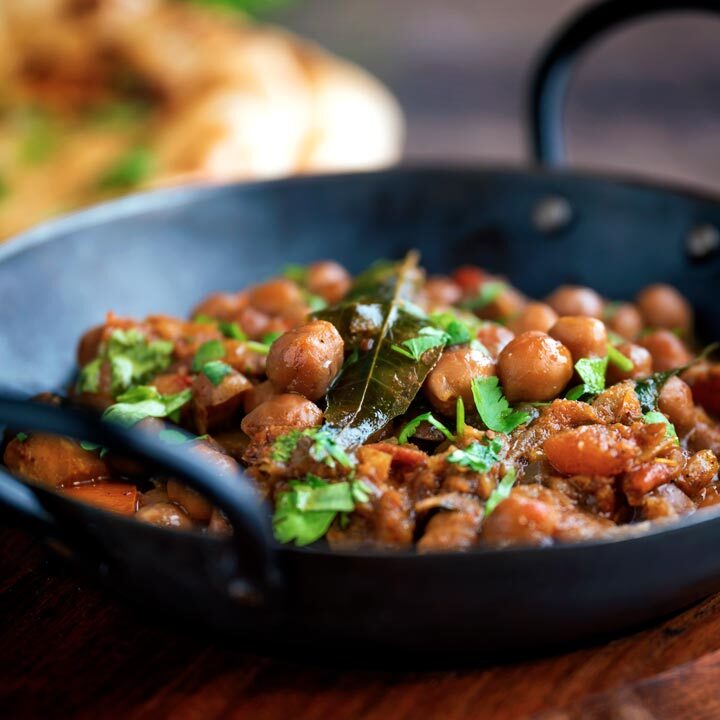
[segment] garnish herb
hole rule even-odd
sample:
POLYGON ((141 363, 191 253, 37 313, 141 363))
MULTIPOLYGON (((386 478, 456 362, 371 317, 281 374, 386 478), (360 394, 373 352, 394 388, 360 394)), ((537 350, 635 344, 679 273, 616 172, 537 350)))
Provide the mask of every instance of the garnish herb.
POLYGON ((395 344, 391 345, 391 349, 415 361, 420 360, 423 354, 428 350, 438 347, 444 347, 448 342, 450 337, 445 331, 429 326, 419 330, 419 336, 403 341, 400 346, 395 344))
POLYGON ((193 372, 198 372, 202 370, 206 363, 213 361, 222 359, 225 355, 225 348, 222 341, 215 339, 203 343, 197 351, 193 359, 192 368, 193 372))
POLYGON ((474 401, 481 419, 487 428, 505 434, 509 433, 519 426, 527 422, 531 417, 529 413, 522 411, 515 411, 511 409, 507 400, 504 396, 497 376, 473 378, 471 385, 474 401))
POLYGON ((111 370, 111 391, 116 395, 136 384, 143 383, 169 367, 173 350, 172 342, 162 340, 149 341, 138 329, 130 329, 126 330, 118 329, 114 331, 105 345, 101 348, 99 356, 83 367, 78 377, 77 392, 97 392, 99 388, 99 377, 102 363, 108 360, 111 370))
POLYGON ((15 437, 20 443, 24 443, 28 438, 27 434, 23 432, 18 432, 15 437))
POLYGON ((273 444, 271 451, 271 459, 276 462, 288 462, 302 437, 307 437, 313 439, 309 451, 310 456, 318 462, 323 463, 332 468, 336 467, 336 463, 346 468, 350 468, 354 465, 352 460, 342 447, 338 444, 326 428, 311 428, 302 431, 294 430, 277 438, 273 444))
POLYGON ((150 177, 154 171, 155 165, 155 158, 149 149, 139 146, 129 150, 108 167, 98 180, 98 186, 105 190, 126 190, 137 186, 150 177))
POLYGON ((464 435, 466 427, 465 420, 465 410, 463 398, 459 395, 456 402, 456 436, 461 437, 464 435))
POLYGON ((670 378, 683 372, 698 362, 704 359, 717 350, 720 345, 720 343, 715 343, 706 347, 699 355, 686 365, 672 370, 661 372, 657 372, 643 379, 637 380, 635 386, 635 391, 643 411, 650 412, 657 410, 658 399, 664 385, 670 378))
POLYGON ((450 430, 441 422, 434 417, 431 412, 427 412, 418 416, 403 426, 398 436, 398 444, 406 444, 411 436, 412 437, 422 422, 427 422, 438 430, 449 440, 455 439, 450 430))
POLYGON ((444 331, 448 336, 447 344, 452 345, 468 343, 477 334, 480 324, 474 315, 462 313, 462 316, 450 311, 439 313, 434 313, 429 316, 430 322, 437 328, 444 331))
POLYGON ((107 448, 99 444, 83 440, 78 443, 82 449, 88 452, 93 452, 99 450, 99 455, 101 459, 109 452, 107 448))
POLYGON ((282 332, 273 332, 263 335, 262 342, 252 341, 246 341, 245 344, 248 349, 259 354, 265 355, 269 354, 270 347, 275 340, 283 334, 282 332))
POLYGON ((124 393, 117 398, 118 402, 107 408, 103 414, 103 420, 117 423, 125 427, 133 426, 138 422, 149 417, 161 418, 168 417, 176 423, 179 419, 179 411, 192 397, 191 389, 187 389, 179 393, 168 395, 161 395, 155 387, 149 386, 137 386, 124 393))
POLYGON ((575 363, 575 368, 584 383, 573 388, 566 394, 566 398, 570 400, 577 400, 586 395, 595 395, 599 394, 605 390, 606 380, 606 373, 608 362, 608 356, 600 358, 582 358, 575 363))
POLYGON ((212 360, 204 364, 201 371, 215 387, 219 386, 224 378, 228 375, 232 373, 232 368, 224 362, 219 360, 212 360))
POLYGON ((49 114, 37 107, 25 109, 22 114, 21 121, 23 125, 24 135, 20 149, 20 158, 23 162, 33 165, 39 164, 49 159, 55 152, 58 146, 59 136, 58 129, 53 119, 49 114))
POLYGON ((310 544, 324 536, 338 513, 348 513, 354 511, 356 503, 368 502, 372 488, 362 481, 345 481, 332 484, 309 473, 304 481, 290 481, 288 491, 279 493, 276 497, 273 527, 275 538, 282 543, 294 542, 299 546, 310 544))
POLYGON ((454 464, 469 468, 475 472, 486 473, 501 459, 499 454, 502 450, 503 445, 501 441, 497 439, 493 439, 487 444, 476 441, 472 443, 465 449, 456 449, 448 456, 447 461, 454 464))
POLYGON ((302 286, 305 284, 307 277, 307 269, 305 266, 298 264, 286 264, 283 269, 282 275, 288 279, 293 281, 302 286))
POLYGON ((666 427, 666 437, 675 439, 675 440, 679 445, 679 439, 675 427, 664 414, 658 411, 651 411, 643 414, 643 421, 647 424, 658 424, 663 423, 666 427))
POLYGON ((487 517, 492 513, 501 502, 509 497, 513 486, 516 480, 516 472, 515 468, 510 468, 492 492, 486 502, 484 515, 487 517))
POLYGON ((631 372, 634 366, 632 360, 619 351, 612 343, 608 343, 607 348, 607 353, 608 361, 624 372, 631 372))
POLYGON ((199 314, 193 318, 193 323, 202 324, 216 325, 222 334, 227 338, 242 341, 247 341, 247 336, 236 322, 222 321, 205 314, 199 314))
POLYGON ((480 288, 476 297, 465 301, 462 305, 465 308, 471 310, 479 310, 485 308, 497 299, 507 287, 504 282, 495 281, 484 283, 480 288))

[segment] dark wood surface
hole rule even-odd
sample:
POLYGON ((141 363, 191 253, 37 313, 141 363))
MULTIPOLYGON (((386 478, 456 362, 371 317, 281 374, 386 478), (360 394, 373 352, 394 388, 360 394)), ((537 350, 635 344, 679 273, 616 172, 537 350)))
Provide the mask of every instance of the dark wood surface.
POLYGON ((119 603, 87 581, 79 581, 35 541, 20 532, 0 531, 0 718, 112 717, 135 718, 233 718, 310 720, 356 718, 412 720, 475 718, 513 719, 535 716, 562 720, 573 718, 674 719, 720 717, 720 596, 716 596, 656 626, 606 644, 556 656, 497 666, 438 672, 343 669, 334 665, 330 646, 327 667, 254 656, 225 647, 211 638, 194 636, 189 628, 163 621, 161 608, 148 616, 119 603))

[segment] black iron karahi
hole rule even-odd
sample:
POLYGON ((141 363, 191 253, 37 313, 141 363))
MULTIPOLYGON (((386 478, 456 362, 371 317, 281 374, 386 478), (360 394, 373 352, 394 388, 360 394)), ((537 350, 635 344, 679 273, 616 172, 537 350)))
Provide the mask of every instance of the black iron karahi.
POLYGON ((409 552, 332 552, 321 546, 301 549, 276 545, 270 532, 268 511, 257 502, 248 484, 230 484, 189 460, 179 447, 160 446, 144 435, 101 424, 88 415, 25 401, 36 391, 65 388, 72 378, 74 340, 109 308, 130 316, 158 312, 184 315, 203 295, 218 289, 235 289, 277 271, 279 264, 332 257, 356 272, 379 257, 395 257, 419 247, 425 265, 439 272, 474 262, 510 276, 528 294, 541 295, 561 283, 587 284, 612 297, 628 297, 645 284, 662 281, 676 285, 694 305, 701 336, 720 338, 718 233, 720 201, 676 189, 554 170, 562 159, 561 105, 574 58, 599 34, 624 21, 658 11, 717 10, 717 3, 613 0, 594 7, 562 30, 539 65, 532 91, 531 128, 537 169, 407 168, 216 187, 188 187, 145 194, 102 205, 41 226, 0 248, 0 382, 6 391, 0 401, 0 421, 14 427, 62 433, 133 451, 181 476, 224 510, 236 530, 232 539, 163 530, 80 504, 42 488, 25 486, 3 471, 0 477, 0 509, 4 518, 45 538, 85 570, 130 599, 264 648, 310 646, 424 656, 463 653, 479 656, 530 649, 543 651, 616 633, 664 615, 720 589, 720 518, 707 511, 629 539, 529 548, 420 555, 409 552))

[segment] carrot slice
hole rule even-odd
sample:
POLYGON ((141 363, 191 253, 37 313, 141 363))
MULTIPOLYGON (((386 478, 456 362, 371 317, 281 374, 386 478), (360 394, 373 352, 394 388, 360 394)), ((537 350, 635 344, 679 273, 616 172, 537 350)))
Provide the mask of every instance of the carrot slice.
POLYGON ((61 488, 60 491, 72 498, 105 510, 123 515, 132 515, 136 512, 138 491, 133 484, 107 483, 100 483, 61 488))

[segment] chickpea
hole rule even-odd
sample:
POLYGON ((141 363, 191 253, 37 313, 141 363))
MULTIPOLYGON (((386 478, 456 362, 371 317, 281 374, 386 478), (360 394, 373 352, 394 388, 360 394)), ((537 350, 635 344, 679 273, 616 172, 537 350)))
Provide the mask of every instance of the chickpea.
POLYGON ((296 392, 312 400, 316 400, 322 397, 342 366, 344 355, 344 342, 338 331, 330 322, 317 320, 287 332, 281 336, 272 344, 267 359, 266 372, 277 392, 296 392))
POLYGON ((166 503, 160 502, 154 504, 145 506, 139 509, 135 515, 135 519, 160 527, 187 530, 192 528, 192 522, 186 513, 179 507, 171 503, 166 503))
POLYGON ((208 532, 215 535, 222 535, 227 536, 232 535, 233 532, 232 527, 225 516, 221 511, 214 509, 208 525, 208 532))
POLYGON ((548 332, 558 319, 557 313, 547 304, 540 302, 530 302, 525 307, 520 314, 513 320, 509 324, 510 329, 516 334, 534 330, 544 332, 548 332))
POLYGON ((524 401, 539 402, 551 400, 558 395, 570 380, 573 374, 573 365, 571 353, 562 343, 539 331, 529 331, 518 336, 506 346, 500 354, 498 361, 497 371, 506 396, 510 402, 524 401))
POLYGON ((432 406, 440 412, 446 415, 452 415, 455 411, 458 396, 462 397, 465 407, 471 407, 473 402, 471 382, 474 377, 486 377, 495 374, 495 364, 492 358, 481 350, 475 350, 469 347, 459 347, 444 352, 434 369, 429 373, 424 386, 425 394, 432 406))
POLYGON ((238 321, 243 331, 252 339, 261 339, 264 334, 271 331, 270 326, 271 318, 266 314, 249 305, 241 311, 238 317, 238 321))
POLYGON ((329 304, 339 303, 351 287, 351 277, 344 267, 334 261, 321 261, 310 264, 307 269, 306 282, 308 291, 323 298, 329 304))
POLYGON ((247 293, 231 293, 219 292, 210 295, 194 308, 191 314, 193 318, 199 315, 203 315, 224 320, 232 321, 247 304, 247 293))
POLYGON ((652 372, 652 357, 647 349, 639 345, 627 342, 618 346, 617 350, 624 355, 632 362, 633 366, 631 370, 625 372, 612 363, 608 363, 607 374, 607 381, 609 385, 624 381, 630 379, 635 379, 649 376, 652 372))
POLYGON ((180 505, 193 520, 204 523, 209 522, 213 509, 210 503, 196 491, 189 487, 175 480, 170 479, 167 483, 166 490, 169 500, 180 505))
POLYGON ((488 351, 493 359, 496 360, 502 350, 515 336, 513 332, 504 326, 499 324, 488 321, 481 326, 477 333, 477 339, 488 351))
POLYGON ((606 328, 603 322, 595 318, 584 316, 564 316, 559 319, 549 331, 549 335, 563 344, 570 352, 574 362, 587 357, 591 358, 604 357, 607 353, 607 347, 608 341, 606 328))
POLYGON ((604 304, 598 293, 588 287, 565 285, 557 288, 545 301, 561 316, 585 316, 601 318, 604 304))
POLYGON ((674 287, 664 284, 655 284, 647 287, 640 292, 637 297, 637 305, 647 325, 651 327, 673 330, 679 330, 686 334, 690 329, 692 324, 692 310, 690 304, 674 287))
POLYGON ((245 376, 233 371, 222 378, 217 386, 202 372, 197 375, 192 385, 192 400, 191 407, 196 430, 200 435, 223 426, 231 422, 243 404, 243 396, 252 386, 245 376))
POLYGON ((279 315, 291 305, 299 305, 303 303, 302 292, 297 284, 287 278, 276 278, 254 287, 249 292, 248 298, 250 305, 259 311, 268 315, 279 315))
POLYGON ((657 330, 640 339, 638 343, 649 351, 652 357, 654 371, 665 371, 681 367, 689 363, 692 357, 685 345, 676 335, 667 330, 657 330))
POLYGON ((658 398, 658 409, 666 415, 675 427, 679 435, 684 435, 691 431, 695 426, 696 409, 694 403, 691 389, 684 381, 677 377, 671 377, 664 383, 658 398))
POLYGON ((502 291, 487 307, 477 311, 478 316, 485 318, 500 320, 513 317, 519 314, 524 308, 526 304, 526 298, 516 289, 508 285, 502 291))
POLYGON ((322 421, 322 411, 312 402, 300 395, 292 394, 281 394, 273 397, 258 406, 244 417, 241 423, 242 430, 250 437, 269 427, 291 427, 303 429, 320 425, 322 421))
POLYGON ((429 308, 448 307, 459 303, 462 298, 462 288, 448 276, 431 276, 426 282, 423 288, 423 294, 429 308))
POLYGON ((642 317, 637 308, 631 303, 622 303, 617 306, 606 320, 606 324, 609 329, 623 337, 629 340, 635 340, 642 330, 644 325, 642 317))

